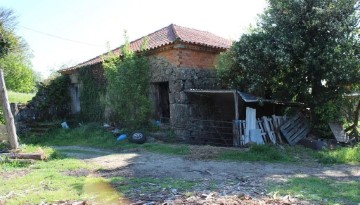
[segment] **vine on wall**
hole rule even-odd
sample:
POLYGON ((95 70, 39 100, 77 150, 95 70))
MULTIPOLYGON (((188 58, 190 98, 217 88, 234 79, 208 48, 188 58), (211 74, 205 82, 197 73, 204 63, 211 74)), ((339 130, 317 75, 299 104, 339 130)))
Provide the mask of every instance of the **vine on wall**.
POLYGON ((92 69, 88 67, 84 67, 79 70, 79 81, 81 82, 80 91, 80 105, 81 109, 80 114, 80 118, 87 121, 101 121, 104 119, 105 101, 105 95, 106 91, 105 87, 102 83, 98 82, 93 73, 92 74, 92 69))

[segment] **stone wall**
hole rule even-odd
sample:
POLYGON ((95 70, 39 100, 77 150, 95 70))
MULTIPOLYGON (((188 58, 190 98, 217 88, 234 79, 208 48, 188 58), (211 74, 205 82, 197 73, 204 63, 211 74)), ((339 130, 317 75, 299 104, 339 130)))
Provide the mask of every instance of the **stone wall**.
MULTIPOLYGON (((189 96, 185 91, 189 89, 216 89, 216 74, 214 69, 190 68, 179 68, 166 60, 168 59, 157 56, 152 56, 150 59, 150 75, 151 83, 168 82, 169 84, 170 119, 171 126, 177 136, 184 140, 189 140, 191 127, 189 120, 203 118, 211 118, 212 110, 211 112, 212 107, 211 103, 201 102, 204 99, 194 99, 190 101, 189 96)), ((154 94, 154 91, 150 92, 154 94)))
MULTIPOLYGON (((178 42, 178 43, 162 46, 147 53, 150 61, 150 97, 154 109, 156 106, 158 95, 156 83, 168 83, 169 89, 170 124, 176 135, 183 140, 189 140, 192 130, 194 129, 189 121, 192 119, 216 119, 214 112, 214 102, 201 98, 193 98, 190 100, 189 96, 185 91, 191 89, 217 89, 216 74, 214 67, 217 56, 223 50, 219 49, 206 47, 199 45, 194 45, 178 42)), ((96 78, 96 83, 101 84, 105 84, 104 71, 100 63, 88 67, 96 78)), ((73 105, 79 98, 73 96, 73 105)), ((75 82, 76 85, 82 82, 75 82)), ((108 109, 105 114, 110 112, 108 109)))

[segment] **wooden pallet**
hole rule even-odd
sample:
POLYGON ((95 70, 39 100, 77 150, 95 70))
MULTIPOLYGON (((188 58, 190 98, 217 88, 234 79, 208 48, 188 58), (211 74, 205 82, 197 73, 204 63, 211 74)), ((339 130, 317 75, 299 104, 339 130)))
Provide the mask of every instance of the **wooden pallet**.
POLYGON ((310 131, 306 118, 300 113, 298 113, 281 126, 280 125, 280 130, 283 135, 291 146, 295 144, 302 139, 305 138, 310 131))

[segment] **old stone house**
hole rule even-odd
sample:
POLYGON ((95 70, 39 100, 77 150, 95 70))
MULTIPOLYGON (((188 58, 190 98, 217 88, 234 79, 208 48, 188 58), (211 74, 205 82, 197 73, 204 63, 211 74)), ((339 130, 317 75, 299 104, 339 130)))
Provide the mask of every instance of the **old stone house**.
MULTIPOLYGON (((141 46, 146 38, 147 43, 146 54, 149 58, 150 62, 151 88, 150 98, 152 99, 153 111, 153 118, 165 122, 169 122, 177 136, 184 138, 191 136, 189 125, 189 119, 206 119, 214 117, 215 111, 212 105, 207 102, 207 98, 200 98, 192 97, 187 91, 194 89, 216 89, 215 63, 217 58, 220 53, 227 50, 231 45, 231 41, 207 32, 172 24, 134 41, 130 42, 131 49, 136 52, 140 52, 141 46)), ((102 66, 102 57, 100 55, 96 57, 73 67, 68 68, 58 71, 64 75, 69 75, 72 83, 70 88, 72 101, 72 113, 78 113, 81 109, 80 95, 81 83, 78 78, 80 68, 90 69, 99 82, 104 82, 104 74, 102 66)), ((121 56, 120 47, 111 51, 116 54, 121 56)), ((229 116, 230 120, 235 119, 229 116)), ((235 108, 227 108, 232 110, 235 108)))

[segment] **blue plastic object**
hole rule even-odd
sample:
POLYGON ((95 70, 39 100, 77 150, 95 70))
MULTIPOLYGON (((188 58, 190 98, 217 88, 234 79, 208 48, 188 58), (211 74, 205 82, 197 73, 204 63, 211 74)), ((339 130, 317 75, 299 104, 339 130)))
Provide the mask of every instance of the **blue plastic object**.
POLYGON ((126 134, 121 134, 117 139, 117 141, 121 141, 125 139, 126 139, 126 134))

